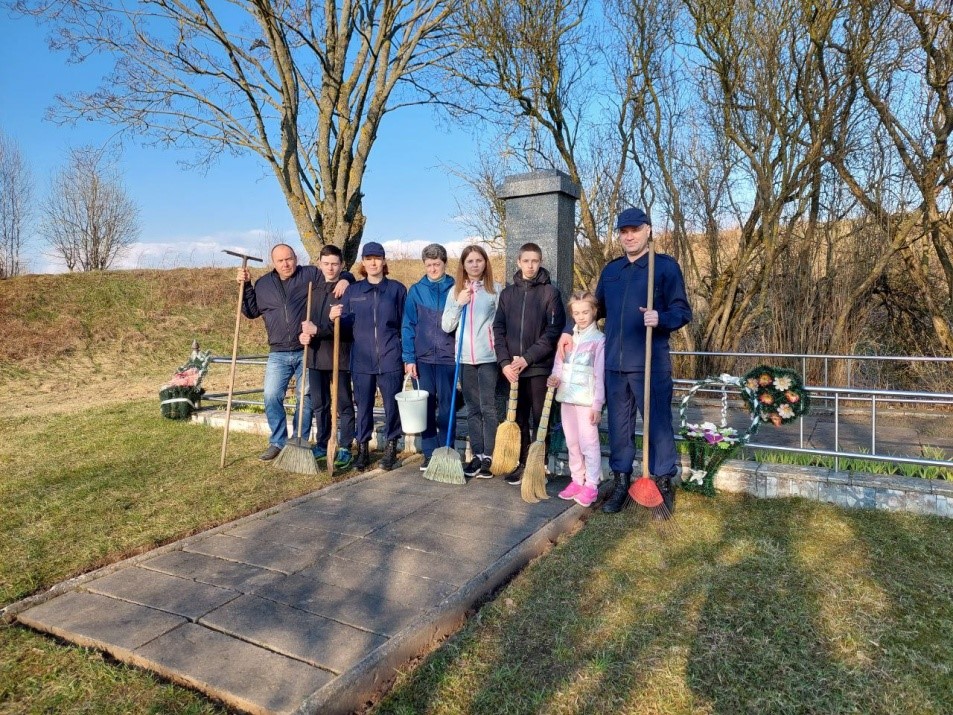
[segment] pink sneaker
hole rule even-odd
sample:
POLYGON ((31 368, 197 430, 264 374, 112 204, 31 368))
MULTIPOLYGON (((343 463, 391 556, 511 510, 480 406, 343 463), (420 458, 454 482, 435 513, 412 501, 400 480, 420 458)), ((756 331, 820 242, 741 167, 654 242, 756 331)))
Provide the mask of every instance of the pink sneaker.
POLYGON ((584 486, 573 481, 571 481, 569 485, 558 494, 558 498, 565 500, 573 500, 584 488, 584 486))
POLYGON ((587 484, 580 489, 574 499, 578 504, 584 507, 590 507, 595 501, 598 496, 598 489, 594 486, 587 484))

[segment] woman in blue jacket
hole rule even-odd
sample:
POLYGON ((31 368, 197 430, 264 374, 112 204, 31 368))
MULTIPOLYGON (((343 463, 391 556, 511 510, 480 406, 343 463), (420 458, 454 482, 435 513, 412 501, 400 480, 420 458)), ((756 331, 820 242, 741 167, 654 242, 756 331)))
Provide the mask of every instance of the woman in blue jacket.
MULTIPOLYGON (((345 292, 339 309, 343 325, 352 329, 354 340, 351 353, 351 373, 357 410, 356 438, 358 443, 358 452, 354 465, 356 470, 365 470, 370 464, 369 442, 373 428, 373 413, 375 394, 379 387, 384 406, 386 447, 379 467, 388 471, 397 466, 397 442, 401 434, 396 397, 401 388, 403 369, 400 328, 402 323, 406 289, 402 283, 386 278, 388 271, 383 247, 378 243, 372 242, 363 246, 360 273, 365 278, 349 286, 345 292)), ((330 313, 332 321, 336 313, 330 313)))
POLYGON ((421 437, 424 460, 420 468, 425 470, 436 447, 447 444, 447 432, 450 416, 450 404, 456 388, 454 383, 455 349, 453 337, 442 329, 441 321, 447 297, 454 285, 454 279, 446 274, 447 252, 441 244, 431 244, 424 248, 421 255, 426 273, 419 281, 410 287, 404 308, 402 331, 403 360, 406 374, 418 380, 420 389, 428 391, 427 422, 421 437))

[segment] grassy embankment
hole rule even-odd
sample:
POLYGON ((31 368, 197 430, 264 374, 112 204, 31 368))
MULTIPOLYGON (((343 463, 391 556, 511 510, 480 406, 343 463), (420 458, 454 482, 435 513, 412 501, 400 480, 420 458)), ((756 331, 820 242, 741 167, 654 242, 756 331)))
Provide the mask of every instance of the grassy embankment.
MULTIPOLYGON (((725 495, 713 500, 688 496, 680 500, 681 537, 665 541, 636 510, 613 518, 596 513, 582 530, 517 577, 460 632, 401 678, 378 712, 413 713, 672 713, 803 712, 935 713, 953 711, 953 562, 953 532, 948 521, 907 515, 849 511, 798 500, 758 500, 725 495)), ((0 545, 0 604, 9 603, 81 572, 322 486, 328 481, 281 475, 256 460, 261 438, 234 434, 227 469, 217 469, 221 432, 160 419, 155 389, 184 358, 194 337, 219 354, 230 350, 235 294, 231 270, 181 271, 42 276, 0 282, 0 545)), ((0 712, 191 713, 221 712, 221 707, 186 689, 19 627, 0 626, 0 712)), ((260 326, 244 323, 242 352, 258 352, 265 346, 260 326)), ((208 386, 225 384, 217 367, 208 386)))

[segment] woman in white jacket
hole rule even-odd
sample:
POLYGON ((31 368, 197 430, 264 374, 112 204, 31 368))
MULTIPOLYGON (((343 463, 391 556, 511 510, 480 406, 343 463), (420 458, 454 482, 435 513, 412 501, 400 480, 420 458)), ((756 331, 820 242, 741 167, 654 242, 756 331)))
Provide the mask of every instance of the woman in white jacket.
MULTIPOLYGON (((442 329, 449 333, 457 331, 463 309, 467 311, 460 359, 463 396, 468 409, 468 433, 473 458, 464 468, 465 475, 491 479, 490 465, 498 423, 496 403, 496 387, 499 373, 494 345, 492 325, 495 317, 501 287, 493 282, 492 269, 487 254, 480 246, 472 245, 463 249, 457 270, 455 284, 448 296, 442 319, 442 329)), ((459 334, 454 342, 459 345, 459 334)))

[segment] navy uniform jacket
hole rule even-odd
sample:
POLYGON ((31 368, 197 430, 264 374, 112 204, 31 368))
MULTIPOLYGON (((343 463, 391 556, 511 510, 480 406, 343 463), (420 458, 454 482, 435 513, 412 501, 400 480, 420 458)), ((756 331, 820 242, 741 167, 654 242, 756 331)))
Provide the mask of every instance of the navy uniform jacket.
POLYGON ((343 312, 342 317, 342 328, 350 328, 354 334, 351 355, 351 371, 364 374, 381 374, 389 372, 403 371, 402 353, 400 332, 402 323, 406 289, 400 282, 384 277, 380 283, 374 285, 365 279, 349 286, 342 297, 343 312))
MULTIPOLYGON (((606 337, 605 356, 605 370, 621 372, 642 372, 645 368, 645 332, 644 315, 638 308, 647 306, 648 280, 648 253, 632 263, 624 256, 609 262, 602 271, 595 293, 600 308, 598 317, 605 317, 604 333, 606 337)), ((681 270, 676 260, 665 254, 655 254, 654 308, 659 314, 659 325, 653 329, 652 350, 652 370, 662 372, 672 372, 669 345, 669 334, 690 322, 692 313, 686 294, 681 270)))

